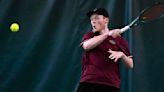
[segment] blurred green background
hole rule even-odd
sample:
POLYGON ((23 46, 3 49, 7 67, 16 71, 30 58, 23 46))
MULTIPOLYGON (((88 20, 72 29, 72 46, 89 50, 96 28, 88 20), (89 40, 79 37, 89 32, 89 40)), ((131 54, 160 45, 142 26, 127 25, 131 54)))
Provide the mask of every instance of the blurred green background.
MULTIPOLYGON (((92 0, 0 0, 0 92, 74 92, 78 85, 81 73, 81 64, 82 48, 78 47, 84 33, 91 30, 90 22, 85 13, 92 9, 102 7, 107 9, 110 15, 110 29, 117 28, 121 28, 129 23, 138 15, 141 10, 159 0, 98 0, 100 1, 92 0), (17 22, 20 26, 19 32, 15 33, 11 32, 9 28, 13 22, 17 22)), ((121 65, 121 77, 122 81, 121 86, 121 92, 164 92, 164 88, 163 84, 164 80, 164 54, 163 56, 164 48, 164 26, 163 28, 164 21, 164 17, 163 19, 146 24, 135 27, 131 30, 122 35, 128 40, 134 60, 135 66, 133 70, 128 70, 125 66, 121 65)))

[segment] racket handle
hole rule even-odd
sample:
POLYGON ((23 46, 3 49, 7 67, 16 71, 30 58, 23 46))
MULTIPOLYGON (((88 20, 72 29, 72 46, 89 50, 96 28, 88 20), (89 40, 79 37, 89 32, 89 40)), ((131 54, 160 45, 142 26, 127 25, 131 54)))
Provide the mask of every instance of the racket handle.
MULTIPOLYGON (((119 33, 121 34, 122 33, 130 29, 130 26, 126 26, 123 28, 121 28, 119 33)), ((109 31, 108 35, 111 36, 113 32, 114 31, 109 31)))
POLYGON ((124 33, 126 31, 130 29, 130 26, 126 26, 120 29, 120 33, 124 33))

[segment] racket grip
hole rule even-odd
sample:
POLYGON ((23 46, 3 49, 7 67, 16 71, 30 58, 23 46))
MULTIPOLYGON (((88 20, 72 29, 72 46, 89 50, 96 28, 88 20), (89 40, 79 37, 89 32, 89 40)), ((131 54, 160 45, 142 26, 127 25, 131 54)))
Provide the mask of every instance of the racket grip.
POLYGON ((126 31, 130 29, 130 26, 126 26, 120 29, 120 33, 124 33, 126 31))

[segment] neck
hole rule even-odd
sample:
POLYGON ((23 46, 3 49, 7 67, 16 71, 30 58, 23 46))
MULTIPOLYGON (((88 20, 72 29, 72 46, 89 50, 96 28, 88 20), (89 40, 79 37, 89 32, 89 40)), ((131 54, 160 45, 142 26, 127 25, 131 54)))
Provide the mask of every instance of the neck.
POLYGON ((106 28, 105 28, 99 32, 101 33, 99 34, 105 34, 103 33, 109 32, 109 30, 107 26, 106 28))

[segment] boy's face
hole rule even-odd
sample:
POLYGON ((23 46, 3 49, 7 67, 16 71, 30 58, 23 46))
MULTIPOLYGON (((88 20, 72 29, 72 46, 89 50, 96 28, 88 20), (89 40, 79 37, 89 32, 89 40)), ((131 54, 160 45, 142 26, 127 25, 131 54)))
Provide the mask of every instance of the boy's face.
POLYGON ((102 15, 94 14, 90 17, 91 24, 93 29, 93 32, 99 32, 103 30, 103 28, 104 30, 107 25, 109 21, 110 20, 102 15))

